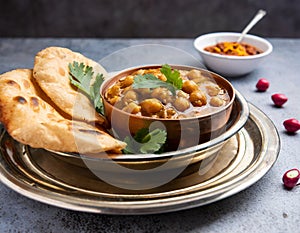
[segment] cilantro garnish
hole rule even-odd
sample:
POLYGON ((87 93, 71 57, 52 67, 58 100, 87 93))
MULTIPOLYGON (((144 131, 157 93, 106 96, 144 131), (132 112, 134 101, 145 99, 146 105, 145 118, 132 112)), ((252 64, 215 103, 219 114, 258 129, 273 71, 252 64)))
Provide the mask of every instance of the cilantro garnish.
POLYGON ((176 90, 180 90, 182 88, 182 84, 183 82, 180 76, 180 74, 178 70, 172 70, 172 68, 168 65, 163 65, 161 69, 161 72, 165 75, 167 79, 166 82, 163 81, 158 78, 154 75, 153 74, 137 75, 134 78, 133 89, 146 88, 151 88, 164 87, 168 89, 173 95, 176 95, 176 90))
POLYGON ((165 64, 165 66, 164 64, 160 70, 166 77, 167 79, 167 83, 169 83, 173 85, 176 89, 180 90, 182 88, 183 82, 182 78, 180 76, 180 72, 178 70, 174 69, 172 69, 169 65, 165 64))
POLYGON ((83 93, 87 95, 92 102, 97 112, 103 114, 104 112, 102 100, 100 94, 100 87, 102 84, 104 80, 103 74, 97 74, 93 81, 94 74, 93 69, 93 68, 89 66, 86 66, 82 63, 79 64, 78 62, 74 61, 73 64, 69 63, 69 77, 71 84, 72 84, 82 91, 83 93))
POLYGON ((142 154, 159 152, 161 149, 166 140, 167 134, 165 130, 159 129, 155 129, 149 133, 149 129, 145 128, 141 128, 132 139, 132 137, 125 137, 124 141, 127 145, 127 147, 122 151, 126 154, 133 154, 142 153, 142 154))
POLYGON ((155 76, 152 74, 146 74, 144 75, 136 75, 134 78, 133 89, 146 88, 151 88, 164 87, 168 89, 174 95, 176 95, 176 91, 175 87, 171 84, 163 81, 159 79, 155 76))

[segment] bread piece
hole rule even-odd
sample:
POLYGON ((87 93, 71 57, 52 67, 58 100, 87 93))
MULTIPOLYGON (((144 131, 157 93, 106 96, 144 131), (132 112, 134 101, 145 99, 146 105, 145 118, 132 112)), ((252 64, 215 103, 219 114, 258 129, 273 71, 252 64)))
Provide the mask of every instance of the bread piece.
POLYGON ((91 153, 96 153, 111 150, 119 150, 125 147, 125 143, 117 140, 105 132, 105 130, 80 121, 74 121, 64 118, 55 108, 48 98, 39 87, 32 76, 32 70, 26 69, 18 69, 0 75, 0 120, 4 125, 9 134, 16 140, 24 144, 29 145, 34 148, 43 148, 56 151, 68 152, 91 153))
POLYGON ((103 123, 104 121, 103 117, 96 112, 93 106, 88 98, 71 85, 69 78, 69 64, 75 61, 92 67, 95 75, 98 73, 103 74, 106 78, 106 71, 96 62, 83 56, 82 54, 74 52, 66 48, 56 47, 49 47, 37 53, 34 64, 33 75, 35 79, 41 88, 60 109, 75 119, 85 121, 103 123))

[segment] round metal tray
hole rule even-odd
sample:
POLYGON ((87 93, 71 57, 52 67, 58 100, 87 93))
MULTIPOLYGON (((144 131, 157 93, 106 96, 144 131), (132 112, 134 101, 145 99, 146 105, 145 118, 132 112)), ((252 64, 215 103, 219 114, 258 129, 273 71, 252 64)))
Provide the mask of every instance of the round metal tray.
POLYGON ((103 182, 88 169, 68 162, 57 155, 43 156, 44 150, 38 149, 31 149, 15 141, 3 130, 0 141, 1 145, 0 170, 0 181, 17 192, 32 199, 55 206, 80 211, 110 214, 145 214, 160 213, 180 210, 199 206, 214 202, 232 195, 243 190, 258 181, 272 166, 276 161, 280 148, 280 142, 277 130, 269 118, 253 105, 249 104, 250 110, 250 115, 244 127, 224 144, 215 160, 203 169, 192 169, 187 173, 159 187, 142 190, 129 190, 116 187, 103 182))

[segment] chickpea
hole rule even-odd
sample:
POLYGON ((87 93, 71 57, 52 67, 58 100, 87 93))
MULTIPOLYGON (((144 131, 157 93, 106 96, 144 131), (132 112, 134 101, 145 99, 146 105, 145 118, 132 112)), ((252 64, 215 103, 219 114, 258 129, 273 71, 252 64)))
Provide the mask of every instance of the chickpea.
POLYGON ((200 107, 206 104, 207 102, 207 100, 205 94, 200 90, 196 91, 195 91, 190 94, 190 98, 189 99, 193 105, 194 106, 200 107))
POLYGON ((124 111, 129 113, 136 114, 140 112, 141 111, 141 107, 135 103, 133 102, 130 103, 122 109, 124 111))
POLYGON ((172 118, 172 116, 176 114, 176 111, 172 108, 165 109, 165 108, 163 109, 156 114, 159 118, 172 118))
POLYGON ((176 99, 173 104, 175 108, 179 111, 183 112, 184 111, 190 107, 190 103, 189 100, 183 97, 180 97, 176 98, 176 99))
POLYGON ((113 98, 109 98, 108 100, 110 104, 114 105, 120 101, 122 99, 118 96, 114 96, 113 98))
POLYGON ((179 97, 183 97, 188 99, 189 98, 189 94, 188 94, 181 90, 180 89, 177 93, 178 98, 179 97))
POLYGON ((150 96, 151 92, 150 88, 140 88, 135 90, 137 91, 137 92, 145 98, 145 97, 150 96))
POLYGON ((126 92, 123 97, 123 100, 125 104, 129 104, 129 103, 137 100, 137 95, 135 91, 131 90, 130 90, 126 92))
POLYGON ((180 116, 179 114, 177 118, 179 119, 183 119, 187 118, 187 116, 183 114, 180 114, 180 116))
POLYGON ((163 109, 157 113, 156 114, 157 117, 162 118, 166 118, 167 115, 165 109, 163 109))
POLYGON ((187 73, 187 77, 192 80, 194 80, 194 79, 202 77, 201 71, 193 69, 191 70, 187 73))
POLYGON ((188 80, 184 82, 183 81, 182 90, 185 92, 189 94, 193 92, 198 90, 199 89, 197 84, 193 81, 192 80, 188 80))
POLYGON ((106 94, 107 98, 112 98, 119 95, 120 93, 120 87, 119 85, 115 85, 111 87, 107 90, 106 94))
POLYGON ((135 75, 141 75, 145 74, 146 70, 144 69, 140 69, 136 71, 132 74, 135 75))
POLYGON ((206 86, 206 91, 209 96, 217 96, 219 94, 220 90, 221 90, 219 86, 215 85, 208 85, 210 86, 206 86))
POLYGON ((141 109, 142 114, 144 114, 148 116, 150 116, 157 113, 163 109, 163 104, 157 99, 151 98, 153 99, 147 99, 143 101, 140 103, 141 109))
POLYGON ((211 106, 218 107, 222 106, 224 104, 224 100, 216 96, 215 96, 213 97, 212 97, 209 103, 211 106))
POLYGON ((176 111, 172 108, 168 108, 166 112, 167 114, 167 118, 171 118, 172 116, 176 114, 176 111))
POLYGON ((151 94, 152 97, 157 99, 161 101, 162 103, 166 104, 171 102, 172 101, 172 97, 170 92, 169 90, 165 88, 162 88, 158 87, 160 88, 155 88, 151 94))
POLYGON ((203 83, 207 81, 207 78, 203 76, 201 76, 201 77, 193 79, 194 82, 199 85, 201 83, 203 83))
POLYGON ((125 88, 133 84, 134 80, 134 76, 130 75, 125 78, 120 80, 120 86, 121 88, 125 88))

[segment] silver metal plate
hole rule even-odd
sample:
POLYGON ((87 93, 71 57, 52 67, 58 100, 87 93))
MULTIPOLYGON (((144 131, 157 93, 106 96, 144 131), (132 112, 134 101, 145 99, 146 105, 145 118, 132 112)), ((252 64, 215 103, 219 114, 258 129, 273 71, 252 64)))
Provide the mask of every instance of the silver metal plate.
POLYGON ((160 213, 181 210, 208 204, 222 199, 237 193, 253 184, 266 174, 275 162, 278 156, 280 148, 280 141, 277 130, 269 118, 253 105, 249 104, 250 108, 250 116, 244 127, 227 141, 222 148, 219 155, 205 170, 198 167, 191 168, 177 178, 162 186, 146 190, 138 191, 122 189, 108 184, 99 179, 86 167, 71 163, 60 156, 41 149, 33 149, 25 146, 15 141, 2 129, 0 167, 0 181, 17 192, 32 199, 55 206, 80 211, 110 214, 124 214, 122 215, 160 213))

